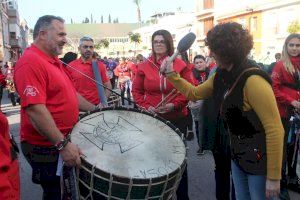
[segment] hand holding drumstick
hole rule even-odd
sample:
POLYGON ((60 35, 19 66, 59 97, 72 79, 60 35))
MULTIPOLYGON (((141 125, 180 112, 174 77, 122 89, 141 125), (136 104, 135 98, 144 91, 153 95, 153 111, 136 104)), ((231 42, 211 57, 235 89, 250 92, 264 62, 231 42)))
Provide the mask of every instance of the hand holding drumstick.
POLYGON ((166 97, 162 99, 162 101, 157 104, 156 107, 149 106, 148 111, 154 114, 155 113, 165 113, 170 112, 174 110, 174 104, 172 103, 168 103, 170 102, 179 95, 179 92, 176 92, 176 89, 173 89, 166 97))

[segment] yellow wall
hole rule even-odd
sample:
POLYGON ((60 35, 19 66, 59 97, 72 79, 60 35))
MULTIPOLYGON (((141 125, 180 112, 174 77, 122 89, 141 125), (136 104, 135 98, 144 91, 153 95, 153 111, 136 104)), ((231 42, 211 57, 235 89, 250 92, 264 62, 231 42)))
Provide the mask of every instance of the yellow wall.
POLYGON ((261 41, 262 35, 262 13, 260 12, 252 12, 254 13, 249 13, 241 15, 234 16, 229 18, 218 20, 218 23, 222 23, 231 21, 232 22, 237 22, 241 24, 250 31, 251 35, 253 36, 254 46, 254 52, 256 55, 260 55, 262 47, 261 41), (252 29, 255 27, 253 25, 251 29, 251 19, 253 24, 255 20, 252 19, 256 18, 256 29, 252 29))

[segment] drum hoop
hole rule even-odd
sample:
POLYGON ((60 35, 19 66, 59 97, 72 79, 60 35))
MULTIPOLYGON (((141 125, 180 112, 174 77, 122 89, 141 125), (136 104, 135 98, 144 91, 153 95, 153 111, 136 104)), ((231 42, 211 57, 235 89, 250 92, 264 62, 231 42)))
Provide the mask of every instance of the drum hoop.
MULTIPOLYGON (((89 111, 85 113, 80 115, 79 117, 79 121, 85 117, 97 112, 113 110, 129 111, 134 112, 145 114, 161 121, 162 122, 167 125, 180 136, 184 143, 186 145, 184 141, 184 135, 180 130, 180 129, 175 126, 169 121, 156 114, 153 114, 147 111, 147 110, 131 108, 122 106, 117 106, 119 107, 113 107, 99 108, 92 111, 89 111)), ((70 132, 71 133, 72 133, 74 126, 70 132)))
MULTIPOLYGON (((96 167, 94 173, 94 175, 104 180, 109 181, 112 177, 112 182, 122 184, 126 184, 128 185, 131 180, 134 185, 148 185, 151 179, 151 181, 153 185, 160 184, 167 180, 167 179, 171 179, 179 174, 183 172, 183 170, 186 166, 186 162, 187 158, 185 158, 183 162, 177 169, 172 172, 168 174, 152 178, 131 178, 119 175, 115 175, 111 173, 109 173, 96 167)), ((82 162, 83 166, 82 167, 85 171, 90 172, 91 172, 94 166, 87 161, 83 158, 82 157, 82 162)))
MULTIPOLYGON (((119 176, 109 173, 98 168, 94 168, 91 164, 84 159, 82 159, 84 164, 88 164, 82 166, 81 170, 83 170, 91 175, 91 180, 94 176, 102 180, 106 181, 110 184, 108 194, 106 194, 93 188, 93 192, 96 192, 101 195, 107 197, 112 197, 111 191, 111 185, 114 184, 124 185, 129 186, 130 190, 134 186, 144 186, 142 187, 148 186, 147 191, 147 197, 150 190, 150 188, 153 186, 164 184, 162 193, 158 196, 153 196, 150 198, 157 198, 162 197, 167 193, 171 191, 175 191, 175 188, 177 188, 180 182, 182 175, 184 171, 187 166, 186 158, 185 158, 183 163, 174 171, 170 173, 163 176, 152 178, 131 178, 119 176), (176 182, 171 187, 167 188, 168 184, 173 178, 176 182), (96 170, 92 173, 90 172, 94 169, 89 169, 90 167, 95 169, 96 170), (100 176, 104 174, 109 176, 107 177, 100 176), (101 172, 102 174, 97 173, 97 172, 101 172)), ((89 187, 91 187, 90 183, 87 183, 80 179, 79 175, 77 178, 77 182, 82 184, 86 187, 92 189, 89 187)), ((121 199, 120 198, 113 196, 113 198, 117 199, 121 199)), ((130 191, 128 191, 128 194, 130 194, 130 191)))

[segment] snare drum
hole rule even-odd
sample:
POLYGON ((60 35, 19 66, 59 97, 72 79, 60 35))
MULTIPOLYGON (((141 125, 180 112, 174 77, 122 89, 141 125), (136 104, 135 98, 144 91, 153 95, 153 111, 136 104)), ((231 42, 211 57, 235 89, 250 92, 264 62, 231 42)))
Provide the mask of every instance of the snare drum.
POLYGON ((71 138, 73 143, 78 145, 82 150, 86 157, 82 160, 82 166, 77 177, 77 182, 81 199, 170 199, 176 195, 176 190, 186 165, 186 148, 179 130, 169 123, 158 117, 132 109, 124 108, 107 108, 85 115, 75 126, 72 131, 71 138))

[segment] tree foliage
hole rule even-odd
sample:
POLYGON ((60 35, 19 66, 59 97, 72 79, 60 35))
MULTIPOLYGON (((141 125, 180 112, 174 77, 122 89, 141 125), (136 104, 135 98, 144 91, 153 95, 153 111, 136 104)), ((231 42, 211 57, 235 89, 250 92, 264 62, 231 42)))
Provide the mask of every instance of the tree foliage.
POLYGON ((108 22, 109 23, 111 23, 111 15, 109 13, 108 22))
POLYGON ((85 20, 84 19, 82 23, 89 23, 90 21, 88 17, 86 17, 85 20))
POLYGON ((137 12, 138 22, 141 27, 141 12, 140 8, 141 0, 133 0, 133 2, 137 7, 137 12))
POLYGON ((108 48, 110 43, 109 43, 108 39, 101 39, 100 42, 101 46, 105 48, 108 48))
POLYGON ((131 33, 130 31, 129 35, 130 41, 135 43, 139 43, 143 40, 141 40, 141 35, 138 33, 131 33))
POLYGON ((138 33, 134 33, 130 32, 129 35, 130 41, 135 43, 135 47, 134 56, 136 54, 137 46, 137 44, 141 43, 142 39, 141 41, 141 35, 138 33))
POLYGON ((118 18, 117 18, 113 20, 113 23, 119 23, 119 22, 118 18))
POLYGON ((109 43, 108 39, 101 39, 100 41, 95 43, 94 48, 98 50, 102 48, 108 48, 110 43, 109 43))
POLYGON ((297 20, 293 21, 289 24, 289 25, 287 29, 287 32, 292 33, 300 33, 300 25, 299 21, 295 21, 297 20))

